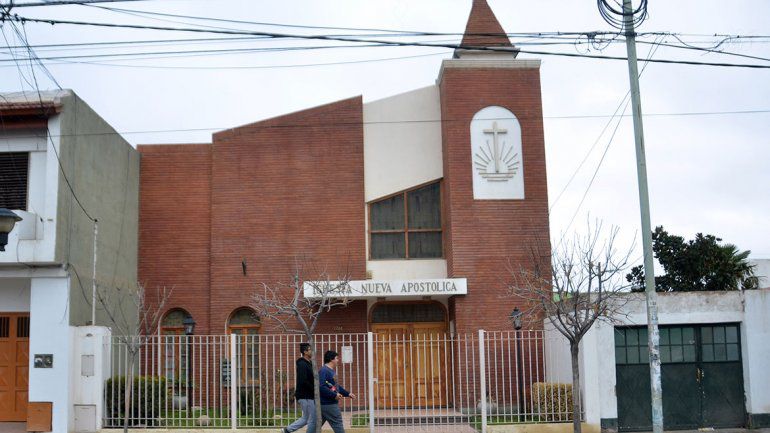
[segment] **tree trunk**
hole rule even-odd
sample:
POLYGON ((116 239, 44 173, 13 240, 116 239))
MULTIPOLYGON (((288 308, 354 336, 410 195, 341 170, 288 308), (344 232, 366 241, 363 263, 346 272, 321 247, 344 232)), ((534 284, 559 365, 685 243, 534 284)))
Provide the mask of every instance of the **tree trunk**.
POLYGON ((580 384, 579 361, 579 341, 576 342, 570 342, 570 346, 572 369, 572 396, 573 406, 572 410, 573 414, 573 433, 581 433, 581 401, 580 384))
POLYGON ((311 362, 313 372, 314 392, 314 404, 316 424, 315 429, 315 433, 321 433, 322 425, 322 421, 320 397, 320 389, 319 370, 316 359, 317 359, 316 346, 312 336, 308 336, 308 342, 310 345, 312 355, 311 362))
POLYGON ((123 432, 126 433, 128 432, 128 425, 131 406, 132 393, 133 383, 133 370, 135 355, 133 352, 129 354, 128 370, 126 376, 126 380, 124 390, 124 409, 123 432))

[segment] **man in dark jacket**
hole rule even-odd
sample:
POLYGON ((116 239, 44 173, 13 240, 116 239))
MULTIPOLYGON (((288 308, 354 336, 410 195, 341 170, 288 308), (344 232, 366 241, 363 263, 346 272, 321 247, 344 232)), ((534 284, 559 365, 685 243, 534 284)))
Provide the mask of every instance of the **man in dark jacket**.
POLYGON ((300 343, 299 348, 302 355, 296 362, 296 380, 295 397, 300 405, 302 412, 302 416, 283 430, 284 433, 290 433, 298 430, 307 424, 307 432, 315 432, 315 426, 314 383, 313 377, 312 360, 312 351, 309 343, 300 343))
POLYGON ((327 351, 324 355, 324 365, 319 372, 319 381, 321 398, 322 418, 322 424, 328 421, 335 433, 345 433, 340 409, 337 401, 342 397, 355 398, 355 395, 347 391, 340 385, 336 383, 335 377, 336 373, 335 370, 340 361, 338 354, 334 351, 327 351))

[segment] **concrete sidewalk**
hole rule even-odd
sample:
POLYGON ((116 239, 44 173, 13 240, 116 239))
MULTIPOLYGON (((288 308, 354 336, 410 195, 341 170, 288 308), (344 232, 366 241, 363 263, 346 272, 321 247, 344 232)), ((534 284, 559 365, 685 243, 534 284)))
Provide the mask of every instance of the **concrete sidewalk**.
POLYGON ((26 433, 26 422, 0 422, 0 433, 26 433))

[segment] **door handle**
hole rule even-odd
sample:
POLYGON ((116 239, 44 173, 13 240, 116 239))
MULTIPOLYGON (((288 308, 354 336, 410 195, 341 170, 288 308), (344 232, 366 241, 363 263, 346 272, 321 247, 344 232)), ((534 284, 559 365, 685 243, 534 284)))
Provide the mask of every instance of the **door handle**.
POLYGON ((699 367, 697 367, 696 370, 696 380, 699 384, 702 381, 705 376, 703 369, 699 367))

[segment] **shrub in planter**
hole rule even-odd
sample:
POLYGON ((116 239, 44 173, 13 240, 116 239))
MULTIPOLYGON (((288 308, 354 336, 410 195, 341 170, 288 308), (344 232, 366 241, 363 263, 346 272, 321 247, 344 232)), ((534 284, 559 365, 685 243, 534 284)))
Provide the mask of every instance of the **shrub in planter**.
POLYGON ((572 384, 540 382, 532 384, 532 397, 538 413, 542 421, 568 421, 572 420, 573 399, 572 392, 572 384))
MULTIPOLYGON (((168 393, 165 377, 149 376, 135 376, 133 380, 133 384, 131 392, 131 413, 129 419, 129 425, 156 425, 160 419, 165 417, 166 405, 168 393)), ((108 417, 114 419, 113 423, 118 426, 123 424, 125 405, 125 396, 126 376, 117 376, 107 380, 105 386, 106 405, 105 410, 108 417)))

